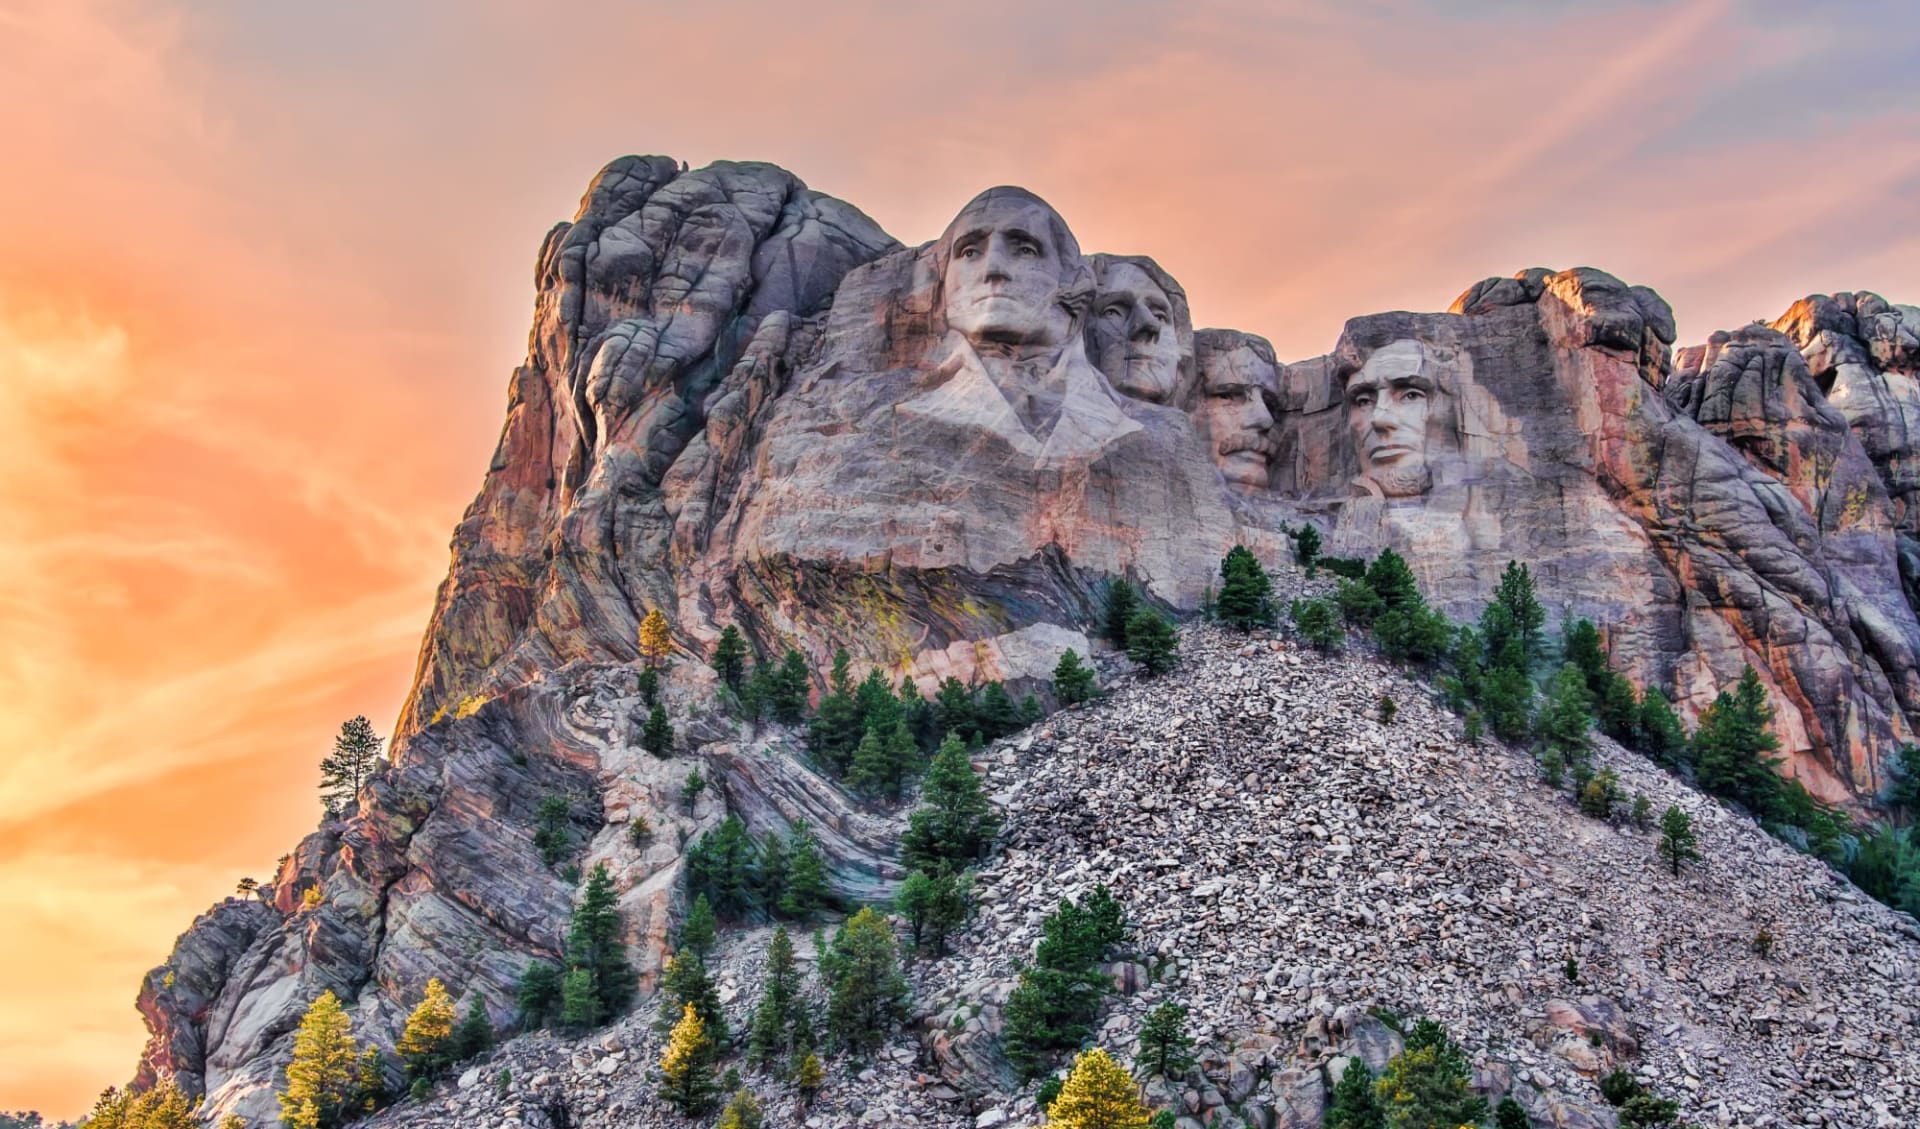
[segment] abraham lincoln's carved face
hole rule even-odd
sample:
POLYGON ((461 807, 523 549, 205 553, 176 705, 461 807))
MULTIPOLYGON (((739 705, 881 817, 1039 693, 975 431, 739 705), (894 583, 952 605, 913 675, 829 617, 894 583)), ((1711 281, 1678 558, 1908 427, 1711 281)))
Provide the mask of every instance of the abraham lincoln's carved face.
POLYGON ((1428 426, 1438 389, 1433 354, 1417 340, 1402 339, 1375 350, 1360 369, 1348 379, 1344 392, 1347 423, 1363 477, 1388 498, 1411 497, 1425 493, 1432 485, 1427 450, 1428 426))

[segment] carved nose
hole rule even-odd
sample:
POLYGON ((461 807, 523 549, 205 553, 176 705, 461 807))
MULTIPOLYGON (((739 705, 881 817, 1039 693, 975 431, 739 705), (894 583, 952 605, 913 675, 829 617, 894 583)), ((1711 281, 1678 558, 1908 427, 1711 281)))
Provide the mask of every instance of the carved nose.
POLYGON ((1243 416, 1249 429, 1264 432, 1269 431, 1275 422, 1265 402, 1265 398, 1258 393, 1254 393, 1249 398, 1247 409, 1243 416))
POLYGON ((1007 280, 1011 278, 1008 263, 1008 256, 1002 247, 990 242, 986 250, 984 266, 986 278, 990 280, 1007 280))
POLYGON ((1157 321, 1150 312, 1141 307, 1135 307, 1130 316, 1131 326, 1130 339, 1136 343, 1145 344, 1156 344, 1162 331, 1157 321))

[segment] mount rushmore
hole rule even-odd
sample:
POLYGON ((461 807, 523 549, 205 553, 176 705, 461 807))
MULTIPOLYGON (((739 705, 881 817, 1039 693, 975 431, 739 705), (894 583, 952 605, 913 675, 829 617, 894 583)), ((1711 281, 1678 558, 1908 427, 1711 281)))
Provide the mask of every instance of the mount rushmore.
MULTIPOLYGON (((1149 257, 1083 253, 1065 217, 1023 188, 984 190, 930 244, 903 247, 856 209, 767 164, 722 162, 690 172, 668 157, 625 157, 595 176, 575 218, 552 229, 539 251, 529 354, 511 378, 506 424, 479 494, 460 523, 386 771, 284 861, 265 902, 230 902, 204 915, 142 989, 139 1005, 152 1033, 140 1077, 171 1075, 225 1109, 271 1118, 271 1087, 303 1008, 324 987, 359 1000, 354 1024, 391 1040, 429 975, 476 986, 503 1020, 528 954, 559 952, 572 892, 541 863, 528 833, 541 796, 568 789, 598 798, 578 830, 608 858, 630 812, 678 820, 677 779, 634 749, 636 626, 651 608, 664 610, 680 653, 666 691, 688 740, 725 772, 727 807, 813 822, 830 857, 885 875, 883 835, 799 765, 743 754, 726 726, 701 720, 715 685, 703 658, 731 624, 764 656, 799 648, 817 672, 843 646, 855 665, 931 687, 948 677, 1040 692, 1065 648, 1082 652, 1106 585, 1125 577, 1163 608, 1189 613, 1206 602, 1225 551, 1244 543, 1272 568, 1289 556, 1286 527, 1316 526, 1332 554, 1403 553, 1433 603, 1460 619, 1478 612, 1508 560, 1527 562, 1550 612, 1598 624, 1616 667, 1695 714, 1752 664, 1772 699, 1787 770, 1826 801, 1869 806, 1920 712, 1920 478, 1909 420, 1920 425, 1920 310, 1863 293, 1808 297, 1773 323, 1742 326, 1676 352, 1672 312, 1658 295, 1593 269, 1531 270, 1470 285, 1444 313, 1392 312, 1353 318, 1323 356, 1283 361, 1253 332, 1193 328, 1185 290, 1149 257)), ((663 834, 616 876, 649 983, 668 934, 682 852, 663 834)))

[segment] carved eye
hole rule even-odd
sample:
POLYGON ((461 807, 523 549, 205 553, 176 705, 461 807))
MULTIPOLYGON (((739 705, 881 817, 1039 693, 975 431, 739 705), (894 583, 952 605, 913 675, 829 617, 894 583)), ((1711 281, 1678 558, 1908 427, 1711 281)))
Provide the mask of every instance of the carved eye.
POLYGON ((1423 390, 1416 388, 1407 388, 1402 393, 1401 397, 1403 401, 1419 401, 1425 399, 1426 394, 1423 390))
POLYGON ((1374 396, 1370 393, 1364 393, 1353 396, 1350 401, 1351 406, 1358 409, 1362 409, 1371 408, 1374 403, 1374 396))
POLYGON ((1103 312, 1105 317, 1117 320, 1124 318, 1126 312, 1124 307, 1119 305, 1114 305, 1106 308, 1103 312))
POLYGON ((1027 258, 1039 258, 1043 255, 1041 248, 1033 242, 1023 240, 1016 243, 1015 251, 1019 256, 1027 258))
POLYGON ((963 259, 971 260, 979 257, 981 252, 978 244, 968 244, 958 249, 957 256, 963 259))

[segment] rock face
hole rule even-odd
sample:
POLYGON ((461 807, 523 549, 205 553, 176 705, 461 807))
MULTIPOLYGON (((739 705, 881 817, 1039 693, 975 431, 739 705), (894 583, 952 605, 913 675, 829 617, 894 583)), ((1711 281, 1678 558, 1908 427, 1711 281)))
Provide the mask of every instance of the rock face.
MULTIPOLYGON (((1594 270, 1531 271, 1474 285, 1445 313, 1357 317, 1325 356, 1284 364, 1252 333, 1193 329, 1185 293, 1152 259, 1083 253, 1063 216, 1024 189, 983 191, 933 243, 902 247, 857 210, 768 165, 723 163, 690 172, 665 157, 613 162, 539 250, 533 327, 493 463, 459 528, 385 774, 286 859, 265 904, 223 906, 195 925, 140 995, 153 1037, 140 1069, 208 1089, 214 1109, 272 1124, 271 1087, 302 1009, 324 988, 353 1001, 356 1030, 388 1046, 431 975, 508 1019, 514 982, 530 958, 557 954, 574 889, 534 845, 535 811, 553 795, 569 799, 567 864, 613 868, 646 983, 658 971, 675 906, 682 844, 733 810, 760 833, 808 820, 849 897, 879 897, 899 875, 890 851, 899 820, 860 808, 804 767, 791 733, 749 726, 714 708, 717 684, 704 662, 723 625, 736 625, 763 657, 797 647, 821 671, 834 650, 928 689, 948 676, 1040 692, 1062 650, 1093 651, 1085 632, 1106 583, 1125 576, 1165 609, 1190 612, 1206 599, 1224 551, 1241 542, 1279 568, 1286 524, 1316 523, 1334 552, 1403 551, 1438 604, 1461 615, 1480 607, 1508 559, 1529 561, 1550 610, 1595 619, 1620 666, 1695 711, 1752 663, 1772 694, 1790 770, 1832 801, 1870 804, 1887 757, 1920 715, 1920 534, 1910 420, 1920 420, 1915 311, 1867 295, 1808 298, 1771 329, 1751 326, 1672 357, 1673 319, 1659 296, 1594 270), (664 761, 640 751, 636 625, 651 607, 667 613, 677 651, 663 689, 682 752, 664 761), (679 788, 694 764, 723 785, 688 811, 679 788), (656 830, 647 844, 628 835, 637 816, 656 830)), ((1298 1077, 1285 1102, 1319 1100, 1298 1077)))

